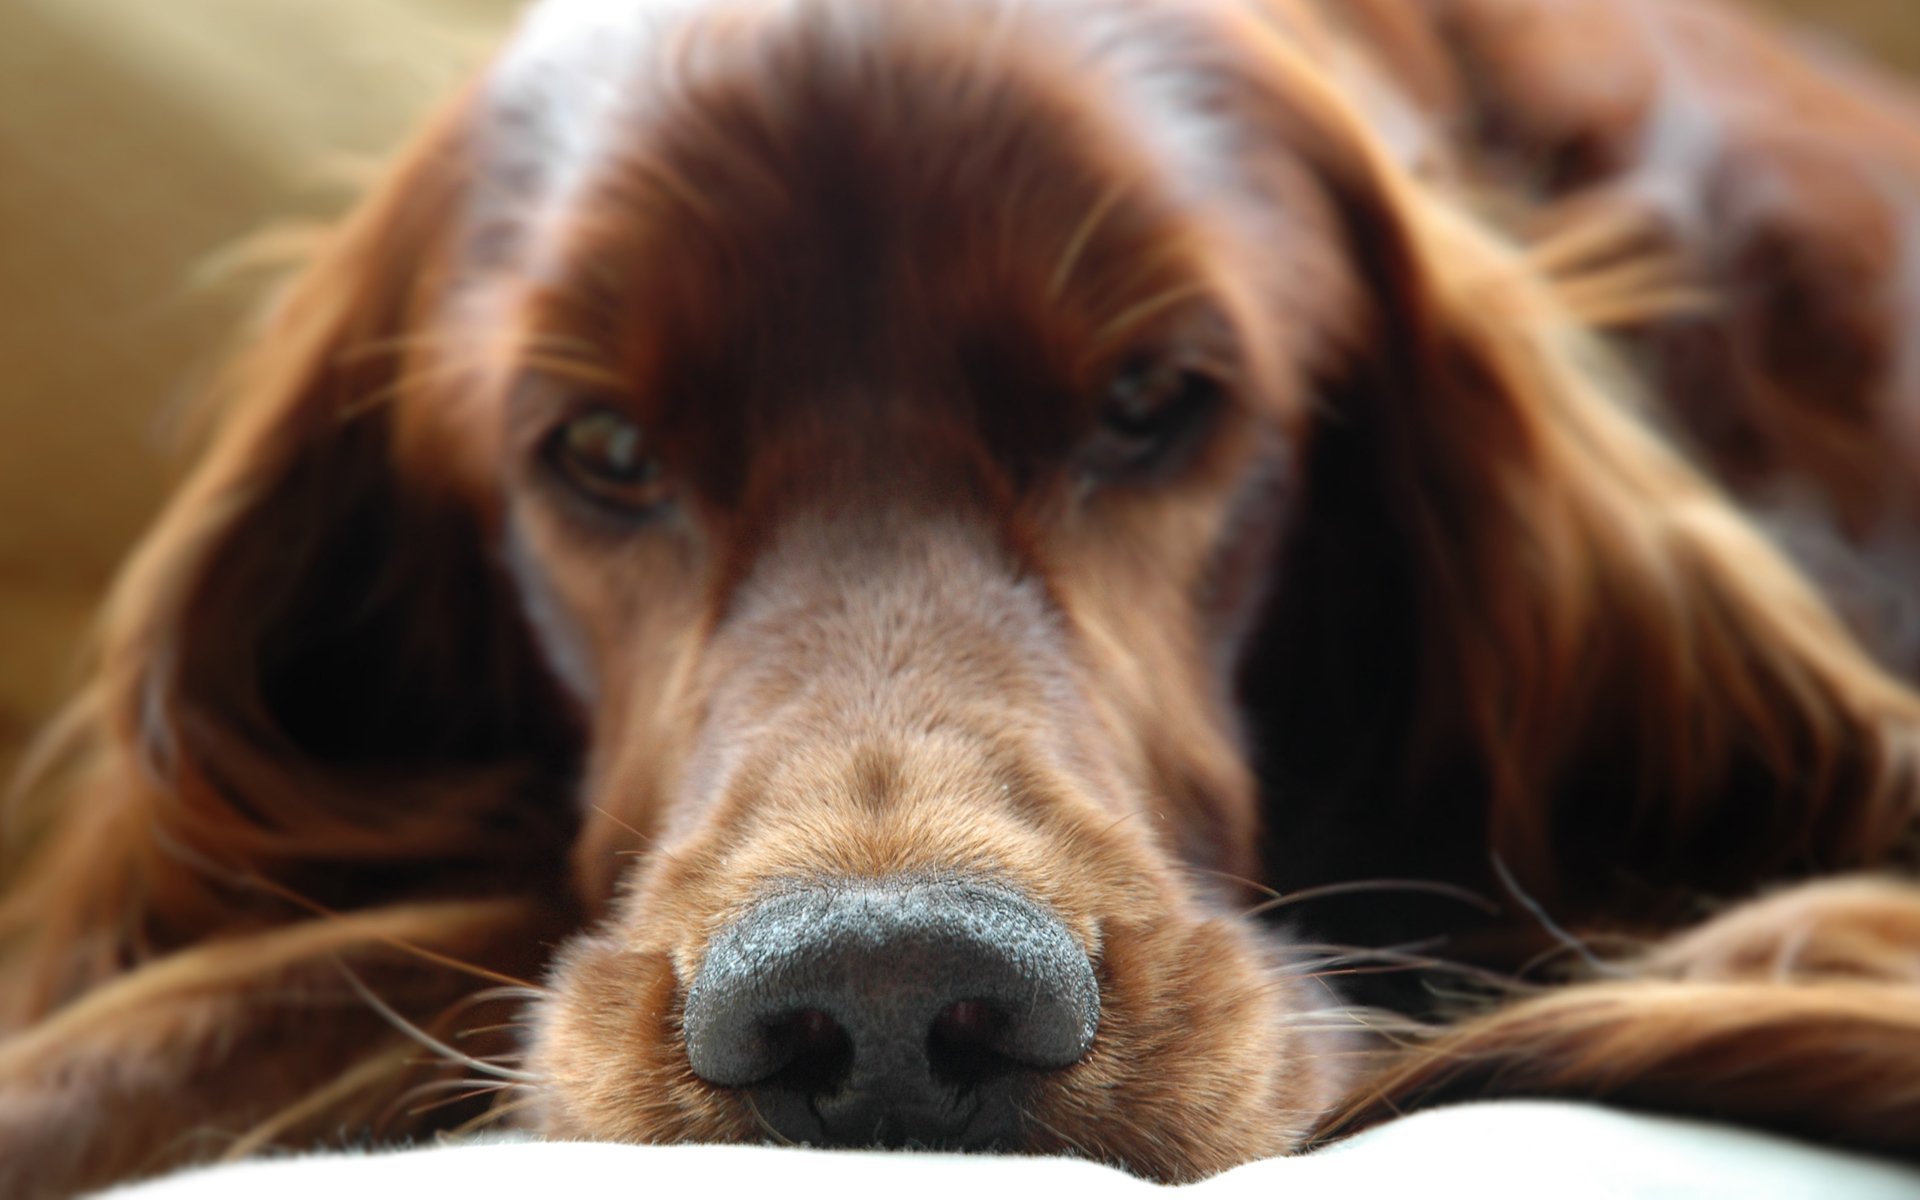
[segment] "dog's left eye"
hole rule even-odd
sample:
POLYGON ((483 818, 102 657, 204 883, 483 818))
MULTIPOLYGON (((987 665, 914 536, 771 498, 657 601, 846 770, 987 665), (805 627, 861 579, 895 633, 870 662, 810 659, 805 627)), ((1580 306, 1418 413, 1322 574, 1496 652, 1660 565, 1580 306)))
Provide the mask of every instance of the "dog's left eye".
POLYGON ((1089 448, 1088 467, 1095 475, 1108 477, 1151 468, 1185 445, 1217 406, 1222 394, 1220 384, 1208 375, 1173 362, 1156 361, 1131 365, 1117 373, 1109 384, 1100 416, 1101 424, 1089 448))
POLYGON ((651 453, 641 427, 613 409, 599 408, 573 418, 557 429, 548 445, 548 459, 569 485, 591 500, 626 513, 638 513, 653 508, 666 498, 660 463, 651 453))

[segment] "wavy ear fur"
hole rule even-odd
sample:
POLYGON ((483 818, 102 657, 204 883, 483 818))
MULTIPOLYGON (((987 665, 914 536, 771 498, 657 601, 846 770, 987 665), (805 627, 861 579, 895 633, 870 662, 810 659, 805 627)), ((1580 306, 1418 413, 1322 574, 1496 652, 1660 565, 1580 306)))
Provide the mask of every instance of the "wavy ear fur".
POLYGON ((1370 327, 1328 386, 1307 454, 1307 491, 1274 604, 1245 680, 1273 806, 1271 854, 1280 882, 1291 885, 1368 875, 1442 876, 1493 887, 1496 855, 1529 894, 1570 920, 1607 915, 1666 924, 1703 893, 1744 893, 1765 880, 1887 861, 1915 846, 1920 704, 1860 651, 1808 585, 1719 493, 1651 431, 1534 265, 1392 165, 1315 72, 1277 45, 1274 104, 1293 155, 1305 150, 1332 196, 1371 302, 1370 327))
POLYGON ((1389 1052, 1375 1075, 1324 1121, 1319 1136, 1328 1140, 1420 1107, 1486 1096, 1580 1097, 1657 1111, 1699 1114, 1817 1141, 1920 1161, 1920 959, 1920 887, 1879 877, 1820 880, 1746 903, 1640 956, 1604 965, 1605 979, 1550 990, 1438 1032, 1430 1044, 1389 1052))
POLYGON ((299 278, 230 382, 215 439, 137 553, 107 607, 90 685, 63 726, 57 757, 77 766, 27 789, 62 806, 33 874, 4 909, 7 929, 34 949, 2 1001, 14 1019, 38 1013, 170 946, 293 916, 253 881, 339 909, 419 894, 495 893, 555 877, 568 838, 563 803, 521 802, 566 769, 572 736, 566 710, 538 663, 518 610, 492 559, 483 501, 459 496, 448 447, 421 445, 422 411, 458 380, 428 331, 450 302, 452 236, 465 194, 464 103, 456 104, 299 278))

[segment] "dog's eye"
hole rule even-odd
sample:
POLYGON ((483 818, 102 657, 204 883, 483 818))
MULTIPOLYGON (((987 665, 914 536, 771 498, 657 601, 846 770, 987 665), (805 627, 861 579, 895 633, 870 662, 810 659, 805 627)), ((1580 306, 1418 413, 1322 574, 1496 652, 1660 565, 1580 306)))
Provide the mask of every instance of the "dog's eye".
POLYGON ((592 410, 564 423, 554 434, 547 454, 554 467, 573 488, 598 503, 630 514, 656 507, 666 496, 659 462, 649 451, 643 432, 637 424, 611 409, 592 410))
POLYGON ((1221 386, 1210 376, 1172 362, 1154 361, 1129 365, 1118 373, 1109 384, 1101 414, 1101 425, 1089 449, 1089 469, 1098 476, 1115 476, 1154 467, 1187 443, 1221 399, 1221 386))

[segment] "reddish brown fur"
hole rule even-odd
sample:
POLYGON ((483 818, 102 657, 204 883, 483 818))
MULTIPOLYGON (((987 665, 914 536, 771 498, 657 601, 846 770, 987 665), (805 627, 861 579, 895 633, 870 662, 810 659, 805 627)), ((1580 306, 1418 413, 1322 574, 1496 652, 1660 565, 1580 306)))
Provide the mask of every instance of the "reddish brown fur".
MULTIPOLYGON (((1614 5, 1377 0, 1328 8, 1282 0, 738 4, 623 33, 621 6, 550 4, 488 75, 447 111, 292 289, 230 385, 218 435, 108 603, 95 673, 33 790, 62 804, 4 912, 20 963, 0 997, 18 1034, 0 1046, 0 1191, 48 1195, 223 1150, 325 1136, 429 1127, 391 1034, 333 960, 410 1019, 452 1030, 496 1023, 448 1003, 475 985, 444 954, 492 973, 548 971, 508 1110, 548 1133, 645 1141, 759 1139, 751 1104, 693 1074, 678 1022, 709 939, 765 895, 800 881, 927 876, 992 879, 1051 910, 1096 964, 1103 1012, 1093 1053, 1028 1085, 1022 1150, 1081 1153, 1163 1179, 1192 1179, 1435 1098, 1480 1094, 1596 1095, 1920 1156, 1916 891, 1906 882, 1812 883, 1753 902, 1573 985, 1458 1021, 1420 1051, 1372 1046, 1312 940, 1378 943, 1441 931, 1447 957, 1511 969, 1556 939, 1529 904, 1585 935, 1661 936, 1777 880, 1912 864, 1920 701, 1870 662, 1786 559, 1640 417, 1583 323, 1624 323, 1656 350, 1655 389, 1736 489, 1769 472, 1824 488, 1835 544, 1860 546, 1860 512, 1907 520, 1894 492, 1854 493, 1862 460, 1905 488, 1911 472, 1876 436, 1904 398, 1885 366, 1910 330, 1804 263, 1862 262, 1855 236, 1793 193, 1749 243, 1697 245, 1626 185, 1650 79, 1700 50, 1688 21, 1723 22, 1789 94, 1817 91, 1837 149, 1911 136, 1877 85, 1801 64, 1737 15, 1687 3, 1628 36, 1614 5), (1207 373, 1223 396, 1185 449, 1139 477, 1100 476, 1103 389, 1142 358, 1207 373), (582 506, 549 466, 551 431, 590 403, 630 414, 665 467, 670 507, 638 526, 582 506), (1393 897, 1262 927, 1235 881, 1258 875, 1286 888, 1405 876, 1499 895, 1497 917, 1393 897), (1763 361, 1690 357, 1675 346, 1768 337, 1770 286, 1814 311, 1809 344, 1763 361), (1618 86, 1579 92, 1542 6, 1609 47, 1618 86), (1721 443, 1686 405, 1698 368, 1772 449, 1721 443), (1468 214, 1492 185, 1546 240, 1523 253, 1468 214), (1761 305, 1675 309, 1695 283, 1740 290, 1759 271, 1761 305), (1536 180, 1529 164, 1570 143, 1576 165, 1536 180), (1822 357, 1856 331, 1882 353, 1822 357)), ((1730 141, 1724 177, 1790 170, 1770 141, 1730 141)), ((1691 94, 1709 116, 1746 105, 1724 80, 1691 94)))

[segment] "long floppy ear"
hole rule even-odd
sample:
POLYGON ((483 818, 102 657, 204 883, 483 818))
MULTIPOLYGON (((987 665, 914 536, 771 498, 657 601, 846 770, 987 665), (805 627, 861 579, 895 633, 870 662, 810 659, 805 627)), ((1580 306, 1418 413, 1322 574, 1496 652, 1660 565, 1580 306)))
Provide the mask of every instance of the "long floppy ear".
POLYGON ((1370 304, 1366 332, 1330 380, 1308 455, 1302 517, 1247 685, 1273 793, 1277 858, 1323 875, 1444 874, 1492 885, 1502 863, 1530 894, 1569 918, 1607 912, 1667 921, 1685 893, 1745 891, 1761 880, 1885 861, 1915 843, 1920 704, 1865 657, 1802 578, 1715 489, 1650 430, 1596 348, 1529 260, 1461 216, 1459 207, 1398 171, 1342 103, 1275 52, 1287 83, 1289 148, 1305 152, 1330 191, 1370 304))
POLYGON ((1812 1142, 1920 1161, 1920 992, 1920 887, 1886 878, 1849 877, 1805 883, 1741 904, 1645 953, 1604 964, 1605 977, 1544 991, 1383 1052, 1359 1087, 1323 1119, 1314 1139, 1328 1141, 1420 1108, 1494 1097, 1575 1098, 1769 1129, 1812 1142))
POLYGON ((212 443, 134 557, 106 608, 91 683, 65 723, 60 750, 75 764, 55 794, 62 810, 7 911, 15 931, 39 947, 9 1003, 19 1017, 41 1012, 106 976, 189 941, 293 916, 255 882, 340 910, 421 893, 469 895, 545 883, 559 868, 568 834, 564 804, 527 803, 523 793, 564 771, 572 733, 492 556, 488 513, 455 472, 459 447, 426 435, 431 409, 460 383, 433 331, 449 309, 468 163, 465 101, 453 106, 297 280, 231 379, 212 443))

